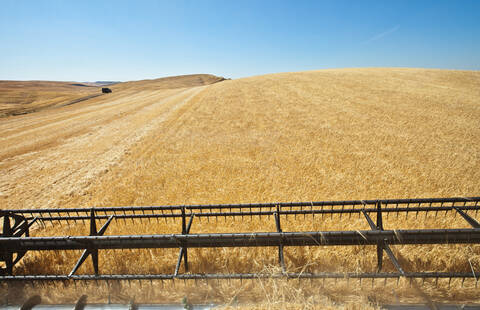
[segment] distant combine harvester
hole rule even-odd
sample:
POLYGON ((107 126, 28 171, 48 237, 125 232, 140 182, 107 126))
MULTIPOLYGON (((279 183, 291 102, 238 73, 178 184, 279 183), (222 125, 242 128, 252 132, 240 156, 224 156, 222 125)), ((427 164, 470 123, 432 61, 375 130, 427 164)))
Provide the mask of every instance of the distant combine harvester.
POLYGON ((102 93, 112 93, 112 90, 109 88, 102 88, 102 93))

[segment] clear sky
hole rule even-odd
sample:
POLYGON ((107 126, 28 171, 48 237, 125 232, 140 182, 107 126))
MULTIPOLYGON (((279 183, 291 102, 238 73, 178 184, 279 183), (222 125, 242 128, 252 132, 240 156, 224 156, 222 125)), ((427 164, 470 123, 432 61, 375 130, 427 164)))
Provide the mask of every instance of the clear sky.
POLYGON ((194 73, 208 73, 234 78, 268 73, 350 67, 417 67, 480 70, 480 0, 423 0, 333 1, 228 0, 108 1, 52 1, 0 0, 0 79, 28 80, 32 79, 82 81, 111 80, 133 80, 194 73))

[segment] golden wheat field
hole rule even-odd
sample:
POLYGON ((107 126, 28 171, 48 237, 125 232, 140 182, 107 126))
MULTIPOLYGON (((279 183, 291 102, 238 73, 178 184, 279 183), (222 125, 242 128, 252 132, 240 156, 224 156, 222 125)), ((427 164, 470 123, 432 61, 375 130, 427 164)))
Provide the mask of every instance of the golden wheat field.
MULTIPOLYGON (((2 209, 35 208, 271 202, 468 196, 480 196, 480 72, 441 70, 387 68, 383 69, 344 69, 275 74, 228 80, 209 75, 196 75, 114 84, 112 93, 65 105, 53 97, 44 97, 46 109, 30 110, 26 114, 12 113, 17 109, 25 111, 25 102, 10 103, 0 122, 0 204, 2 209)), ((112 283, 1 287, 2 293, 12 300, 36 293, 53 302, 71 302, 86 293, 92 301, 178 302, 185 296, 194 303, 212 302, 234 306, 238 304, 253 308, 312 308, 375 309, 377 304, 401 302, 480 302, 480 291, 473 280, 445 280, 408 283, 405 279, 383 281, 303 280, 193 281, 112 283)), ((293 271, 376 271, 376 247, 285 247, 287 269, 293 271)), ((462 271, 480 270, 480 245, 391 246, 405 270, 462 271)), ((278 272, 277 248, 229 249, 189 250, 189 261, 193 272, 278 272)), ((101 273, 172 273, 179 250, 159 250, 99 251, 101 273)), ((68 273, 82 252, 60 251, 55 253, 29 252, 16 267, 15 272, 46 274, 68 273)), ((283 231, 370 229, 364 217, 313 217, 283 219, 283 231)), ((275 220, 252 218, 193 222, 191 233, 275 231, 275 220)), ((464 220, 451 214, 418 218, 412 213, 406 217, 388 217, 384 219, 386 228, 468 227, 464 220)), ((172 220, 158 222, 145 220, 141 226, 121 221, 112 223, 105 234, 179 233, 180 222, 172 220)), ((88 225, 39 228, 32 235, 88 234, 88 225)), ((98 88, 88 88, 85 94, 68 88, 63 102, 100 92, 98 88)), ((20 98, 15 92, 28 92, 28 88, 10 87, 9 93, 0 95, 0 107, 8 106, 4 98, 20 98)), ((92 272, 91 264, 84 264, 78 273, 92 272)), ((385 270, 393 272, 393 265, 385 259, 385 270)), ((51 92, 48 84, 36 96, 51 92)))

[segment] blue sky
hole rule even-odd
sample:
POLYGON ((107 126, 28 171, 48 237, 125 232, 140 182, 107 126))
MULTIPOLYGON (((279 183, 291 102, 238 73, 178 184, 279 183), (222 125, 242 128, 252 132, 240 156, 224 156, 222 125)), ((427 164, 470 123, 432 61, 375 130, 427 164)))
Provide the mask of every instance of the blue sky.
POLYGON ((99 80, 133 80, 191 73, 208 73, 234 78, 268 73, 351 67, 415 67, 480 70, 480 0, 416 1, 403 0, 365 1, 356 0, 314 1, 222 0, 118 1, 38 1, 0 0, 0 79, 92 81, 99 80))

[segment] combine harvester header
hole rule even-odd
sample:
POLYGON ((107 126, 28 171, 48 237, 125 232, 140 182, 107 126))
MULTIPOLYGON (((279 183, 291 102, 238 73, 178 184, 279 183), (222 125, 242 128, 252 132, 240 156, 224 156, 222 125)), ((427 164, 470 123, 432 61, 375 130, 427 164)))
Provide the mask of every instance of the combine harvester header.
POLYGON ((307 278, 361 279, 416 278, 463 278, 479 279, 480 272, 473 269, 469 272, 406 272, 392 251, 389 245, 462 244, 480 244, 480 223, 468 214, 479 210, 480 197, 457 198, 370 200, 280 203, 211 205, 155 206, 141 207, 110 207, 88 208, 3 210, 0 215, 3 227, 0 239, 0 259, 6 267, 0 270, 0 281, 25 281, 124 280, 168 280, 181 279, 185 280, 210 279, 307 278), (373 245, 377 247, 377 272, 320 273, 290 272, 286 268, 283 247, 321 246, 352 246, 373 245), (190 273, 188 261, 188 248, 217 248, 221 247, 278 247, 278 262, 281 272, 268 274, 258 273, 190 273), (108 249, 149 249, 153 248, 179 248, 179 254, 175 269, 170 274, 102 274, 98 264, 98 251, 108 249), (16 274, 15 265, 30 251, 53 251, 57 250, 84 250, 77 262, 71 262, 71 272, 67 274, 16 274), (195 221, 220 217, 227 219, 250 218, 255 216, 265 220, 275 221, 276 232, 226 233, 189 233, 195 221), (408 229, 384 229, 383 218, 391 214, 407 216, 412 213, 416 215, 432 213, 453 216, 460 215, 468 224, 470 228, 408 229), (313 221, 332 215, 341 216, 357 215, 364 218, 370 230, 316 231, 282 231, 282 224, 287 223, 293 217, 302 216, 313 221), (177 234, 104 235, 112 221, 166 220, 174 218, 182 222, 177 234), (89 225, 90 234, 79 236, 30 236, 32 225, 36 224, 35 235, 48 231, 48 227, 71 224, 89 225), (77 270, 90 255, 93 265, 94 274, 76 274, 77 270), (394 272, 382 272, 384 252, 395 268, 394 272), (97 222, 103 222, 102 228, 97 229, 97 222), (185 272, 180 274, 182 260, 185 272))

